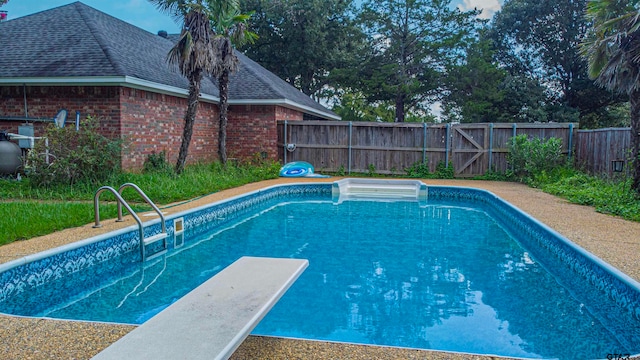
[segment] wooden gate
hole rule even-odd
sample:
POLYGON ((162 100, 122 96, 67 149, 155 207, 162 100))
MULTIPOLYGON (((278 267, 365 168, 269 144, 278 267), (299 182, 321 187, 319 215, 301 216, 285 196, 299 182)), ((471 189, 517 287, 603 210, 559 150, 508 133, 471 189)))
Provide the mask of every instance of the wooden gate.
POLYGON ((489 124, 466 124, 462 125, 456 125, 452 126, 452 140, 451 149, 453 166, 455 170, 455 177, 471 177, 484 174, 487 170, 489 166, 490 129, 489 124))

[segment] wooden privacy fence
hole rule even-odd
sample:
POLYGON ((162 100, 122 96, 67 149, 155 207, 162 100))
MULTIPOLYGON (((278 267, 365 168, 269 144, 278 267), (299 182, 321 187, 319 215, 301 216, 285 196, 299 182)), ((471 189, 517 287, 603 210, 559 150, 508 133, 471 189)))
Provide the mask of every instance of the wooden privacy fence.
POLYGON ((613 176, 614 171, 613 166, 613 160, 624 160, 624 172, 629 174, 631 161, 630 156, 631 128, 605 128, 607 129, 585 130, 581 130, 577 131, 575 148, 576 158, 576 166, 581 169, 591 174, 613 176))
POLYGON ((406 169, 417 163, 427 163, 430 172, 434 172, 439 163, 447 164, 451 163, 456 177, 471 177, 485 174, 489 169, 502 172, 508 168, 506 159, 509 139, 515 135, 524 134, 545 139, 553 137, 562 139, 564 153, 571 157, 573 145, 575 124, 569 123, 531 124, 527 123, 435 124, 411 123, 391 123, 324 121, 278 121, 278 142, 280 159, 284 162, 299 161, 306 161, 314 165, 317 171, 340 172, 348 173, 355 172, 363 173, 372 172, 384 174, 406 174, 406 169))

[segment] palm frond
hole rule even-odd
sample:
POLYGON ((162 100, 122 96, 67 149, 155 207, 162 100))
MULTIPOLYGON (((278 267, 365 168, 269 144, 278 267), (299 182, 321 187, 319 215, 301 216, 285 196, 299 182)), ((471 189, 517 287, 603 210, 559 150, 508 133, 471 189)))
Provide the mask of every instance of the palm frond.
POLYGON ((589 77, 596 79, 596 83, 611 90, 629 94, 640 89, 640 31, 640 13, 635 7, 637 0, 633 0, 621 6, 619 0, 590 0, 587 5, 587 16, 593 23, 593 28, 581 45, 581 54, 587 58, 589 66, 589 77))

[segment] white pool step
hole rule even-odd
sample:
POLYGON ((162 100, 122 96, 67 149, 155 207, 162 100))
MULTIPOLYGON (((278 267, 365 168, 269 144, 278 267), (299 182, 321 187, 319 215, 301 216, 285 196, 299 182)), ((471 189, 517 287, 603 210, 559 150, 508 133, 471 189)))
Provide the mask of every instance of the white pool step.
POLYGON ((292 259, 242 257, 213 277, 94 357, 95 360, 145 359, 162 360, 185 359, 228 359, 242 342, 308 266, 308 260, 292 259))
POLYGON ((337 181, 333 183, 332 192, 333 201, 338 204, 346 200, 360 199, 365 200, 369 199, 376 200, 384 199, 417 201, 426 204, 427 196, 427 185, 418 180, 399 180, 377 179, 364 179, 350 178, 337 181))
POLYGON ((165 240, 168 236, 168 234, 166 233, 158 233, 158 234, 144 238, 144 245, 149 245, 154 243, 158 241, 165 240))

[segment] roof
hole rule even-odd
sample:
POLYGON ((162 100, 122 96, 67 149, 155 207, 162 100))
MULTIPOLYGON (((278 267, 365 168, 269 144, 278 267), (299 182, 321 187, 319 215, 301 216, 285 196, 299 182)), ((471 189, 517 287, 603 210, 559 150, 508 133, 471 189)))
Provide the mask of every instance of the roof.
MULTIPOLYGON (((0 23, 0 84, 79 85, 83 84, 100 85, 120 85, 148 89, 172 94, 187 95, 188 82, 177 69, 167 63, 167 54, 173 45, 172 37, 167 38, 156 35, 97 10, 80 2, 75 2, 67 5, 0 23)), ((329 119, 340 119, 337 115, 247 57, 237 52, 240 62, 238 71, 230 77, 229 104, 267 104, 284 106, 329 119)), ((201 85, 202 100, 219 102, 219 93, 215 79, 204 78, 201 85)))

